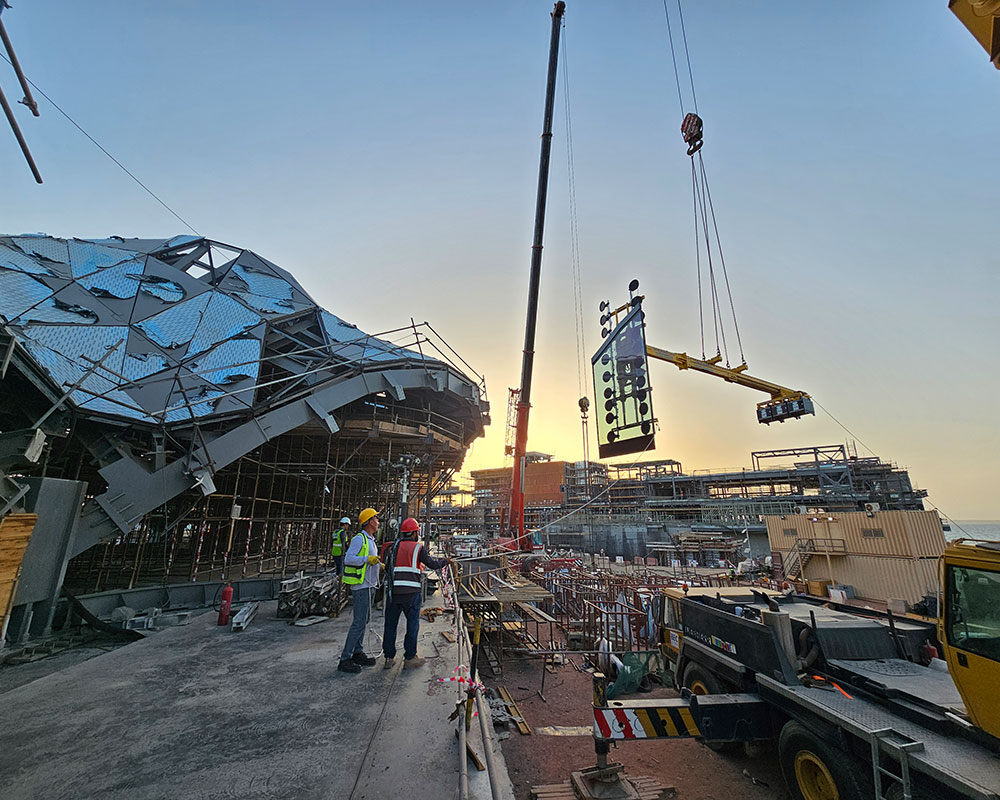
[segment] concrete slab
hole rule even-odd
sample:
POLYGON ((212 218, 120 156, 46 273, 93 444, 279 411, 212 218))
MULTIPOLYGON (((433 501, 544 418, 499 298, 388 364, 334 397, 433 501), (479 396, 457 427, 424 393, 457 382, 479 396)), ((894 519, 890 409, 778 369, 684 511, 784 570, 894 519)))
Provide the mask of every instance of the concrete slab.
MULTIPOLYGON (((450 616, 422 623, 418 651, 427 658, 427 666, 414 670, 368 668, 355 677, 335 672, 350 620, 350 607, 342 618, 307 627, 293 627, 274 617, 276 603, 264 603, 250 628, 237 634, 216 626, 211 614, 19 686, 0 695, 0 797, 10 800, 45 798, 127 798, 131 800, 200 797, 285 798, 301 800, 360 800, 390 797, 439 798, 458 797, 459 763, 455 724, 447 720, 458 698, 457 685, 436 680, 453 676, 459 650, 439 633, 452 627, 450 616)), ((489 800, 489 781, 469 762, 470 798, 489 800)), ((491 740, 505 797, 513 796, 500 748, 491 740)), ((476 723, 469 740, 482 758, 484 746, 476 723)), ((382 633, 382 613, 374 612, 374 631, 382 633)), ((378 638, 369 633, 369 651, 380 649, 378 638)))

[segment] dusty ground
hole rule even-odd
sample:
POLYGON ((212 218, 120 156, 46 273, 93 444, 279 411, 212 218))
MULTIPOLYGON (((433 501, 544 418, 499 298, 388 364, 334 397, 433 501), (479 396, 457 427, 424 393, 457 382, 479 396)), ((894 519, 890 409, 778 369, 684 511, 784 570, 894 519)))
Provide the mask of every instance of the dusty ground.
MULTIPOLYGON (((541 659, 506 660, 504 677, 495 681, 486 680, 489 685, 501 684, 509 690, 533 732, 530 736, 520 735, 515 728, 502 745, 517 800, 528 800, 531 786, 567 780, 571 771, 593 765, 595 758, 593 739, 588 736, 535 735, 534 730, 541 726, 589 726, 592 722, 591 706, 592 682, 589 674, 577 672, 571 665, 565 665, 546 675, 544 703, 539 697, 541 659)), ((627 775, 654 777, 665 785, 676 787, 678 800, 788 800, 774 751, 765 749, 751 757, 741 753, 737 755, 719 755, 695 740, 674 740, 622 743, 612 750, 610 759, 625 764, 627 775), (754 784, 751 777, 763 783, 754 784)), ((619 699, 677 696, 671 689, 659 688, 653 694, 631 695, 619 699)), ((583 657, 577 655, 574 660, 582 664, 583 657)))

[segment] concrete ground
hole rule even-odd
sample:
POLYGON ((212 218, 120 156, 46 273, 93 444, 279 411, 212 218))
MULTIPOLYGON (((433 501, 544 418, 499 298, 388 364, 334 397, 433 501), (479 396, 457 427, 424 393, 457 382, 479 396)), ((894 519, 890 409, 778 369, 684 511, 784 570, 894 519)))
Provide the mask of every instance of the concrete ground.
MULTIPOLYGON (((386 798, 457 798, 460 766, 454 723, 447 720, 458 698, 456 684, 437 682, 451 677, 458 663, 458 648, 440 634, 452 626, 453 615, 422 623, 418 652, 428 659, 424 668, 402 671, 400 654, 394 669, 367 668, 358 676, 335 672, 350 620, 350 606, 342 617, 307 627, 293 627, 274 617, 276 603, 264 603, 248 630, 236 633, 215 625, 214 613, 197 616, 188 626, 169 628, 140 641, 63 668, 0 693, 0 794, 4 800, 67 799, 161 800, 165 798, 295 798, 301 800, 382 800, 386 798)), ((469 763, 470 798, 488 800, 491 791, 485 774, 469 763)), ((504 798, 513 796, 500 748, 491 740, 504 798)), ((481 759, 485 754, 476 719, 469 740, 481 759)), ((382 613, 374 612, 375 631, 381 633, 382 613)), ((378 640, 369 633, 369 650, 379 648, 378 640)), ((424 607, 441 605, 437 594, 424 607)))

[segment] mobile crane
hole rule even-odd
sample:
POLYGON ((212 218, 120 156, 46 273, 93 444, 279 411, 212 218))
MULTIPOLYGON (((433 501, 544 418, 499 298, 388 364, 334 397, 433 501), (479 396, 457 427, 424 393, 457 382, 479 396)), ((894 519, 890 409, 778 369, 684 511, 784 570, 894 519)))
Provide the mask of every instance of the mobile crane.
POLYGON ((598 766, 586 771, 589 782, 621 780, 621 766, 607 763, 610 743, 624 740, 695 737, 716 748, 732 743, 775 740, 787 787, 797 800, 937 800, 1000 799, 1000 542, 958 540, 948 545, 939 560, 940 617, 935 624, 862 610, 837 610, 789 596, 735 589, 715 594, 694 592, 669 604, 662 631, 674 648, 664 650, 673 665, 681 698, 608 702, 603 674, 595 677, 593 712, 598 766), (936 658, 935 636, 944 659, 936 658))

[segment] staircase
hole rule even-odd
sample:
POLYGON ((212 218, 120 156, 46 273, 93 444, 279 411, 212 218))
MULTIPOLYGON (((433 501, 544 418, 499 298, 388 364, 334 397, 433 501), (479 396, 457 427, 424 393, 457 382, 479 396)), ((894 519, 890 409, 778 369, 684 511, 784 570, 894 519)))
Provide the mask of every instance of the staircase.
POLYGON ((799 581, 803 580, 805 566, 814 555, 823 554, 834 556, 842 556, 847 554, 845 540, 836 538, 798 538, 791 549, 782 561, 782 568, 785 579, 799 581))

